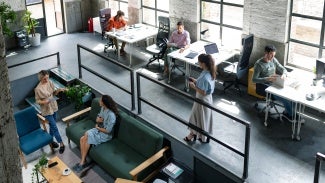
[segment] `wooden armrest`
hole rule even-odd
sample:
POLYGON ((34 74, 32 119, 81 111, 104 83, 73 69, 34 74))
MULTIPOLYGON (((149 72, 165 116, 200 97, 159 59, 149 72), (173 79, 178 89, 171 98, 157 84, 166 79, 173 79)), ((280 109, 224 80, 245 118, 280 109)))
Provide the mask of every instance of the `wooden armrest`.
POLYGON ((38 118, 43 122, 47 121, 45 120, 47 119, 40 114, 37 114, 38 118))
POLYGON ((145 169, 164 156, 164 153, 170 148, 167 146, 163 148, 155 154, 139 165, 129 172, 130 174, 133 178, 133 180, 135 180, 138 174, 145 169))
POLYGON ((73 114, 66 117, 62 119, 63 122, 67 122, 83 114, 85 114, 85 113, 90 111, 91 109, 91 107, 87 107, 89 108, 86 108, 73 114))

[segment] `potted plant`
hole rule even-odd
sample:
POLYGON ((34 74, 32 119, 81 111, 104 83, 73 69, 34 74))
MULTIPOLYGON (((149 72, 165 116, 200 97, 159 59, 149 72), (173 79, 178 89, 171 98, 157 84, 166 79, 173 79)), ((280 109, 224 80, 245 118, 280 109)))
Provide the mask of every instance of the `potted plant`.
POLYGON ((8 35, 10 38, 13 34, 8 25, 8 23, 12 23, 16 18, 16 13, 12 10, 10 5, 6 4, 5 2, 1 2, 0 5, 0 15, 2 30, 4 35, 8 35))
POLYGON ((32 46, 38 46, 40 45, 40 41, 41 37, 40 33, 36 33, 36 27, 38 27, 39 23, 36 19, 31 17, 32 13, 28 10, 26 10, 25 14, 23 16, 23 21, 25 24, 25 26, 24 26, 26 30, 28 35, 29 35, 29 42, 31 45, 32 46))
POLYGON ((39 160, 38 163, 35 164, 33 169, 32 170, 31 176, 32 180, 33 183, 37 181, 37 183, 39 182, 39 176, 38 176, 40 172, 44 171, 44 169, 47 165, 48 164, 48 160, 45 153, 44 153, 39 160))
POLYGON ((91 99, 92 96, 91 89, 88 85, 83 84, 79 82, 74 85, 70 86, 68 86, 66 91, 65 92, 65 93, 67 97, 70 101, 75 103, 75 106, 76 110, 80 110, 84 103, 91 99))

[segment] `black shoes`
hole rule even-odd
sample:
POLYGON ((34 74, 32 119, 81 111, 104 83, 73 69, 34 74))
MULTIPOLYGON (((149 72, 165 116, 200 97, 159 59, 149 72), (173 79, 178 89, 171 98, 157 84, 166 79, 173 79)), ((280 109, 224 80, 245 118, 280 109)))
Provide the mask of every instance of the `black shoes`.
POLYGON ((62 154, 64 152, 65 148, 64 144, 63 146, 60 146, 59 153, 62 154))
POLYGON ((51 145, 52 148, 58 148, 59 146, 59 144, 55 142, 52 142, 51 145))
POLYGON ((196 141, 196 138, 197 136, 193 134, 194 135, 190 135, 193 137, 189 138, 186 136, 183 140, 187 142, 194 141, 196 141))

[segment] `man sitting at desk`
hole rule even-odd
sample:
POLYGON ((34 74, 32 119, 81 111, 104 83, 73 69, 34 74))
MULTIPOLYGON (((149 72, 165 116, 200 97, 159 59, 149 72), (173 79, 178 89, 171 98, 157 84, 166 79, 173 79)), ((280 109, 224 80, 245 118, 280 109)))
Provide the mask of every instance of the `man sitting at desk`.
MULTIPOLYGON (((252 80, 255 83, 261 83, 267 85, 271 85, 277 79, 275 78, 280 76, 275 73, 277 73, 281 74, 280 78, 284 79, 287 75, 287 71, 279 62, 275 57, 276 51, 276 49, 274 45, 267 45, 265 48, 264 53, 264 57, 263 57, 256 61, 256 62, 254 66, 254 71, 253 75, 252 80)), ((285 110, 282 114, 288 118, 288 119, 292 120, 293 112, 291 102, 285 99, 275 95, 272 95, 273 98, 283 103, 285 110)))
POLYGON ((162 79, 168 76, 169 72, 169 67, 170 63, 169 63, 167 58, 167 54, 177 49, 179 49, 179 52, 182 53, 185 49, 189 48, 191 40, 190 41, 190 36, 189 32, 184 29, 184 25, 183 22, 178 22, 177 25, 177 30, 173 31, 171 35, 167 44, 168 50, 167 48, 164 64, 164 71, 162 79))
MULTIPOLYGON (((115 29, 114 31, 120 30, 124 30, 127 25, 127 23, 124 19, 124 15, 125 15, 123 11, 119 10, 118 10, 116 15, 115 16, 110 18, 109 21, 108 28, 107 26, 107 31, 113 31, 113 27, 115 29)), ((124 42, 122 42, 122 47, 121 45, 120 53, 121 55, 125 55, 125 53, 124 48, 126 43, 124 42)), ((117 40, 116 38, 113 38, 113 41, 115 46, 117 50, 119 49, 118 45, 117 40)))

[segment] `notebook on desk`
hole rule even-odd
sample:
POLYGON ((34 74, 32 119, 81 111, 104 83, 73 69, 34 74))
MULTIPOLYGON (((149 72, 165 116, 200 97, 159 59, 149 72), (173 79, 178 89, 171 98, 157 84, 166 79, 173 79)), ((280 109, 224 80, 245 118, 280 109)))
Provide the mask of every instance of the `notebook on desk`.
POLYGON ((196 57, 198 54, 197 52, 190 51, 192 52, 189 53, 184 57, 192 59, 196 57))

